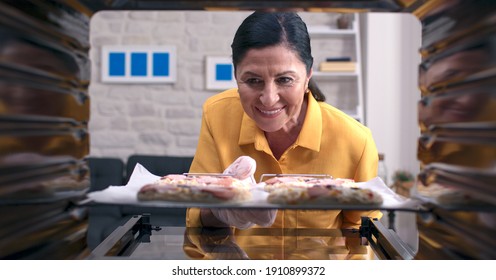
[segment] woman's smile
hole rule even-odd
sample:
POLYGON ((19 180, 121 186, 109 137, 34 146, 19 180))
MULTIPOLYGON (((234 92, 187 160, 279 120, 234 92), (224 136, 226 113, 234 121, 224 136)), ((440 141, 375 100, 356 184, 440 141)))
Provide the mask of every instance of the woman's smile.
POLYGON ((284 108, 285 107, 281 108, 268 110, 260 109, 262 108, 257 108, 260 113, 262 113, 262 115, 266 115, 268 117, 276 117, 284 108))

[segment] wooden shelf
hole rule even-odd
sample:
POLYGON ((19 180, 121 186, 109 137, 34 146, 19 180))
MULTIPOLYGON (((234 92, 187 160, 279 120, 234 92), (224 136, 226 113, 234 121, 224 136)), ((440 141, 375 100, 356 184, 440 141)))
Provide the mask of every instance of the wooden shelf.
POLYGON ((353 29, 336 29, 330 26, 322 25, 315 25, 311 26, 308 26, 308 31, 311 36, 319 36, 317 35, 326 36, 334 35, 337 36, 352 36, 356 35, 356 31, 353 29))
POLYGON ((316 71, 314 69, 313 73, 313 76, 316 77, 353 77, 355 78, 359 76, 358 73, 354 72, 330 72, 316 71))
MULTIPOLYGON (((356 108, 353 112, 349 112, 349 110, 343 110, 349 115, 365 124, 364 113, 364 107, 363 85, 360 61, 361 63, 361 51, 359 21, 358 14, 355 13, 350 29, 339 29, 335 26, 329 25, 310 25, 307 27, 311 38, 318 38, 319 40, 331 38, 333 39, 348 40, 353 40, 353 60, 356 64, 355 71, 343 72, 335 72, 319 71, 321 61, 315 61, 316 64, 313 70, 313 77, 317 80, 319 84, 329 82, 327 83, 351 82, 356 84, 356 92, 344 92, 341 94, 356 94, 357 103, 356 108)), ((325 48, 324 44, 319 44, 319 48, 325 48)), ((331 104, 339 108, 340 108, 340 104, 331 104)))

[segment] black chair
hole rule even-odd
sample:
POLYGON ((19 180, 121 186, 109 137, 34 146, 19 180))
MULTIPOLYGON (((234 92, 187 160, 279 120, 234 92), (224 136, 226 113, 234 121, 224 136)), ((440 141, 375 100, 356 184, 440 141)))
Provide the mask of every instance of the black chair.
MULTIPOLYGON (((93 249, 99 244, 118 226, 125 222, 121 213, 120 207, 111 205, 93 205, 88 208, 89 212, 87 238, 87 243, 89 248, 93 249)), ((90 192, 102 190, 110 186, 120 186, 124 184, 124 172, 125 164, 121 159, 108 157, 89 157, 87 159, 90 172, 90 192)))
POLYGON ((126 170, 126 182, 128 181, 137 163, 139 163, 143 166, 150 172, 156 175, 161 176, 169 174, 180 174, 188 172, 193 159, 193 157, 164 156, 140 155, 132 155, 127 159, 126 170))
MULTIPOLYGON (((180 174, 189 172, 189 169, 194 157, 165 156, 144 155, 131 155, 127 161, 126 168, 127 172, 126 177, 126 182, 128 181, 137 163, 140 164, 153 174, 160 176, 171 174, 180 174)), ((147 213, 151 214, 150 220, 153 225, 170 226, 184 226, 186 217, 186 208, 168 208, 144 207, 128 206, 130 205, 121 207, 122 214, 131 216, 133 215, 147 213)))
MULTIPOLYGON (((149 213, 151 222, 155 226, 185 226, 186 212, 186 208, 172 208, 146 207, 130 205, 95 205, 90 208, 88 235, 87 241, 89 249, 94 249, 109 235, 119 226, 124 225, 133 215, 149 213)), ((126 165, 126 179, 119 185, 126 185, 137 163, 143 165, 147 170, 156 175, 177 174, 188 173, 193 157, 148 156, 150 155, 133 155, 128 158, 126 165)), ((96 184, 95 187, 99 186, 118 185, 116 184, 108 184, 107 182, 96 184)))
POLYGON ((88 164, 90 171, 90 183, 91 181, 90 191, 95 191, 102 190, 106 188, 111 185, 115 186, 119 186, 123 184, 124 180, 124 163, 121 159, 117 158, 103 157, 88 157, 88 164))

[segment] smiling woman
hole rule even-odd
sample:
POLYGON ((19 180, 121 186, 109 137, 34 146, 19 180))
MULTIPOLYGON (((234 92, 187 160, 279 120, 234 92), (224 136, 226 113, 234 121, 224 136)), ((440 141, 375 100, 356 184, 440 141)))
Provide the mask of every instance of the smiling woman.
MULTIPOLYGON (((255 179, 264 174, 330 174, 335 177, 352 179, 358 182, 372 179, 377 174, 378 154, 370 130, 356 120, 323 101, 323 95, 315 84, 311 84, 313 60, 310 45, 310 40, 306 25, 296 13, 286 12, 271 13, 255 12, 244 20, 235 35, 231 46, 236 79, 239 88, 227 90, 208 99, 203 106, 202 124, 198 146, 190 171, 194 173, 220 173, 240 156, 251 156, 257 163, 255 179)), ((187 214, 187 227, 233 226, 249 224, 255 227, 288 228, 324 228, 329 229, 358 228, 362 216, 381 218, 380 211, 302 210, 202 209, 190 208, 187 214)), ((246 249, 252 244, 260 244, 272 241, 241 235, 236 238, 241 248, 246 249)), ((236 235, 247 228, 235 228, 236 235)), ((191 245, 199 245, 196 240, 191 240, 191 245)), ((262 256, 249 256, 257 259, 262 256)))
MULTIPOLYGON (((8 213, 0 218, 0 259, 128 259, 236 258, 243 259, 340 259, 367 249, 358 242, 346 242, 351 238, 367 239, 380 259, 496 259, 496 200, 495 183, 496 137, 496 54, 495 41, 496 1, 479 0, 261 1, 189 1, 111 0, 33 1, 1 0, 0 13, 0 213, 8 213), (377 152, 370 131, 337 109, 366 112, 355 115, 374 132, 380 152, 388 155, 388 168, 403 167, 421 171, 410 194, 422 207, 409 224, 398 222, 398 234, 409 225, 420 231, 407 236, 418 249, 415 255, 378 222, 364 219, 360 231, 342 229, 358 226, 360 216, 379 217, 376 212, 341 211, 332 204, 323 206, 334 211, 297 210, 296 206, 282 210, 188 210, 188 228, 167 226, 182 218, 168 207, 156 207, 158 220, 143 213, 145 208, 127 205, 111 210, 110 205, 90 204, 86 192, 89 175, 86 158, 89 154, 127 157, 131 153, 146 153, 146 158, 164 155, 193 155, 200 129, 200 104, 203 104, 202 127, 192 171, 236 173, 253 170, 233 160, 247 154, 257 162, 255 177, 263 173, 325 173, 362 182, 376 175, 377 152), (103 45, 176 45, 180 62, 176 84, 146 86, 103 84, 100 78, 103 45), (204 88, 203 69, 206 56, 227 56, 234 31, 247 16, 234 40, 247 39, 232 51, 238 72, 240 90, 232 89, 214 96, 204 88), (89 256, 86 237, 92 235, 88 225, 95 217, 93 210, 100 209, 109 216, 98 239, 113 235, 89 256), (357 73, 328 73, 310 67, 338 58, 350 59, 357 73), (423 131, 416 150, 417 128, 417 65, 420 59, 426 80, 418 115, 423 131), (348 99, 353 87, 335 88, 336 82, 361 85, 361 75, 365 74, 365 102, 348 99), (356 12, 350 29, 335 30, 336 16, 326 12, 356 12), (294 13, 253 14, 249 10, 298 11, 312 33, 312 55, 309 48, 306 26, 294 13), (322 103, 312 82, 314 77, 332 106, 322 103), (365 42, 361 58, 351 49, 365 42), (394 13, 362 13, 388 10, 394 13), (207 228, 215 224, 231 228, 207 228), (106 231, 122 224, 116 231, 106 231), (401 13, 410 19, 399 19, 401 13), (489 49, 478 49, 488 43, 489 49)), ((137 64, 132 73, 166 75, 166 67, 156 71, 140 51, 135 57, 137 64)), ((94 269, 71 269, 54 262, 49 274, 92 273, 94 269)), ((266 275, 275 275, 274 267, 283 272, 302 265, 294 262, 265 269, 266 275)), ((134 275, 137 270, 126 261, 125 267, 111 268, 114 274, 134 275)), ((175 159, 164 164, 178 171, 192 163, 175 159)), ((459 268, 442 270, 468 279, 470 271, 459 268)), ((224 69, 218 80, 227 80, 230 72, 224 69)), ((351 270, 330 268, 332 274, 351 270)), ((161 261, 159 274, 168 273, 161 261)), ((323 189, 311 189, 312 195, 319 195, 323 189)), ((358 269, 368 266, 354 266, 351 271, 358 275, 358 269)), ((47 269, 45 261, 34 273, 47 269)), ((163 53, 151 60, 165 61, 163 53)), ((139 157, 129 157, 128 165, 139 157)))

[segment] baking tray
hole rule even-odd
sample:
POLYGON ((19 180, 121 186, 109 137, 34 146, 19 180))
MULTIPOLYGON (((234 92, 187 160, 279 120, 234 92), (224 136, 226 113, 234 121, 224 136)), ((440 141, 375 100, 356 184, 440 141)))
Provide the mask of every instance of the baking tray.
POLYGON ((161 177, 153 174, 152 174, 141 165, 137 164, 127 185, 123 186, 110 186, 104 190, 92 192, 87 194, 88 199, 81 202, 82 204, 93 205, 121 205, 147 207, 172 208, 247 208, 270 209, 308 209, 337 210, 392 210, 415 211, 420 210, 420 204, 418 201, 402 197, 395 193, 378 177, 366 182, 356 184, 360 187, 372 189, 382 195, 384 202, 381 204, 339 204, 335 203, 321 204, 300 204, 296 205, 278 204, 269 203, 265 200, 269 193, 263 191, 263 182, 252 188, 252 200, 241 202, 226 202, 216 203, 194 202, 151 201, 138 201, 137 197, 137 193, 140 188, 145 185, 153 182, 161 177))

